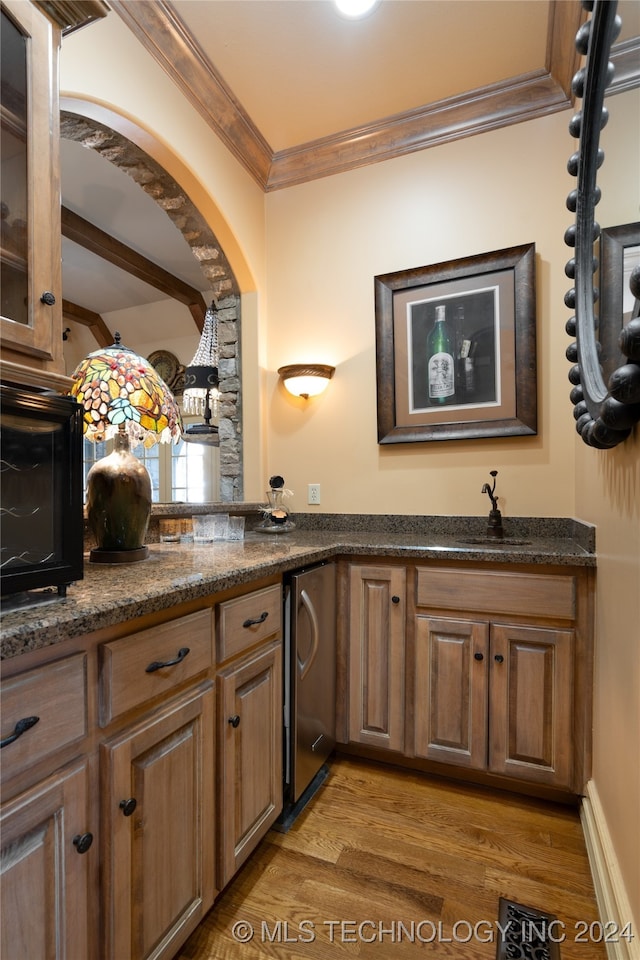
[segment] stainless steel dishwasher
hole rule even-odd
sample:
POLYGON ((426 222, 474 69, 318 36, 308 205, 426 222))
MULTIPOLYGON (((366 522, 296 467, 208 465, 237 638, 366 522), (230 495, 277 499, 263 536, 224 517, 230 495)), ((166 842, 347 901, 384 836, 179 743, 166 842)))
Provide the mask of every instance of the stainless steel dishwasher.
POLYGON ((298 803, 304 805, 304 794, 313 784, 335 746, 336 674, 336 572, 335 563, 327 562, 292 573, 285 580, 284 588, 285 624, 284 727, 285 813, 298 803))

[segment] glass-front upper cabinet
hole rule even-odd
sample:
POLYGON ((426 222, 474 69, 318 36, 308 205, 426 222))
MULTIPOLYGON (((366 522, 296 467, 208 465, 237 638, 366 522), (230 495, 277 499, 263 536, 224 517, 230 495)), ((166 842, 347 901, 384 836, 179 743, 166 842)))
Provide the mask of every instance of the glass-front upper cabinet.
POLYGON ((24 0, 1 0, 0 116, 1 308, 0 331, 3 360, 52 370, 62 369, 59 163, 58 158, 59 121, 58 116, 58 62, 60 30, 31 3, 24 0))

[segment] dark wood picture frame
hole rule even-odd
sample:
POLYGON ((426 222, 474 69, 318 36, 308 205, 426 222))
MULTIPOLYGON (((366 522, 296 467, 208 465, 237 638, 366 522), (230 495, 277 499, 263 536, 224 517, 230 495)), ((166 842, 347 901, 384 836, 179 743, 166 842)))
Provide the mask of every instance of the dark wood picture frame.
MULTIPOLYGON (((640 250, 640 222, 631 223, 602 229, 600 237, 599 262, 599 292, 600 296, 598 337, 601 345, 601 361, 605 384, 618 367, 629 362, 618 346, 618 339, 625 323, 624 305, 625 281, 625 257, 630 248, 636 247, 640 250)), ((640 263, 640 251, 637 258, 640 263)))
POLYGON ((535 243, 530 243, 484 254, 374 277, 376 344, 377 419, 379 444, 537 435, 535 243), (433 324, 436 302, 455 314, 453 355, 458 387, 450 400, 436 404, 425 391, 427 328, 433 324), (467 368, 463 356, 470 350, 473 363, 467 368))

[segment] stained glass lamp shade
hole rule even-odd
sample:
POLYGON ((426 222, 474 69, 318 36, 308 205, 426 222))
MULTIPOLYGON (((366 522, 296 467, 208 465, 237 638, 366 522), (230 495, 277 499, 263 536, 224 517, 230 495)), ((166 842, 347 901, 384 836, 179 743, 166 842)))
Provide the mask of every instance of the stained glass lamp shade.
POLYGON ((97 443, 114 437, 114 451, 93 465, 87 477, 87 514, 89 526, 97 545, 90 553, 92 562, 128 562, 143 559, 149 554, 144 543, 151 510, 151 482, 145 466, 130 450, 139 443, 149 447, 158 442, 179 442, 182 428, 180 412, 170 391, 152 366, 144 359, 120 343, 120 336, 116 332, 113 346, 90 353, 78 366, 72 375, 74 382, 70 392, 84 408, 83 425, 85 438, 97 443))

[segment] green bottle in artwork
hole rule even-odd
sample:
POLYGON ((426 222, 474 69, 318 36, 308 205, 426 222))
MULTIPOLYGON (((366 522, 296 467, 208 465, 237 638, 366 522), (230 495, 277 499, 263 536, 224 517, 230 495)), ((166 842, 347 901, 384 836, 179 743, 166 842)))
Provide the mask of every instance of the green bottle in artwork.
POLYGON ((455 368, 450 338, 446 324, 446 309, 444 305, 438 305, 435 309, 435 320, 434 325, 427 339, 428 373, 429 401, 433 404, 445 404, 455 395, 455 368))

